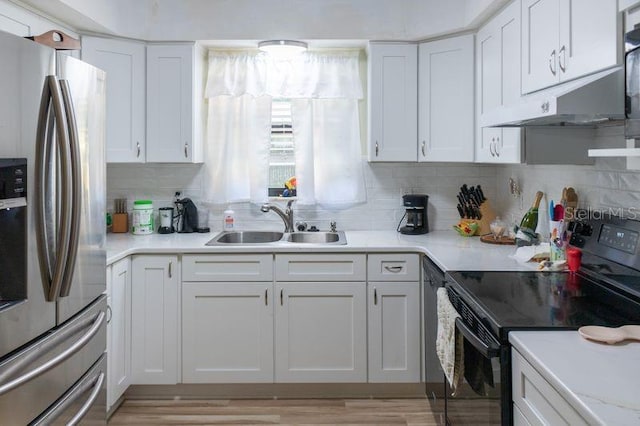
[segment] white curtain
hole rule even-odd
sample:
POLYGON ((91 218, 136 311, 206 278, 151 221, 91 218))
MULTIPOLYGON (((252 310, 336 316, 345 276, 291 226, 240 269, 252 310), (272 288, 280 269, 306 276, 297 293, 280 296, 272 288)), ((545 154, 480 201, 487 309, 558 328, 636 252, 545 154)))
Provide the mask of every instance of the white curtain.
POLYGON ((261 53, 251 52, 211 52, 209 56, 209 69, 205 96, 209 98, 208 140, 206 161, 210 172, 208 199, 216 204, 237 201, 263 202, 267 198, 271 103, 272 97, 291 99, 295 149, 298 202, 302 204, 320 204, 329 208, 339 208, 365 201, 364 176, 362 168, 358 102, 363 97, 359 69, 358 52, 305 53, 289 60, 278 60, 261 53))
POLYGON ((296 153, 296 170, 298 189, 298 204, 317 204, 329 208, 343 208, 365 201, 365 190, 360 143, 359 121, 357 99, 294 99, 292 103, 292 119, 296 153))
POLYGON ((205 151, 207 167, 205 168, 208 175, 205 185, 205 196, 207 201, 217 204, 225 204, 231 202, 248 201, 259 204, 267 201, 268 197, 269 156, 271 121, 271 109, 272 97, 266 96, 253 97, 249 94, 239 96, 217 96, 209 99, 208 128, 208 141, 205 151))

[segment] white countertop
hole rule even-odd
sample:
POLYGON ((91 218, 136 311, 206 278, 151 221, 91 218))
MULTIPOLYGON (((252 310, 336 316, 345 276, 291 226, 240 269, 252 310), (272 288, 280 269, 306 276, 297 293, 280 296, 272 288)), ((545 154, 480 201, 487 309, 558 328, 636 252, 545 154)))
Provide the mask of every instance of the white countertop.
POLYGON ((486 244, 480 241, 479 237, 461 237, 453 231, 436 231, 421 235, 405 235, 392 231, 345 231, 347 241, 347 245, 296 244, 285 242, 254 244, 208 246, 204 245, 219 233, 215 232, 204 234, 159 234, 143 235, 121 234, 107 234, 107 265, 131 254, 192 253, 212 253, 317 252, 417 252, 427 254, 442 270, 486 270, 509 271, 535 270, 536 263, 522 264, 508 257, 515 251, 515 246, 486 244))
POLYGON ((625 425, 640 424, 640 342, 625 342, 614 345, 603 344, 583 339, 577 331, 523 331, 509 333, 509 339, 512 344, 529 362, 590 424, 625 425))

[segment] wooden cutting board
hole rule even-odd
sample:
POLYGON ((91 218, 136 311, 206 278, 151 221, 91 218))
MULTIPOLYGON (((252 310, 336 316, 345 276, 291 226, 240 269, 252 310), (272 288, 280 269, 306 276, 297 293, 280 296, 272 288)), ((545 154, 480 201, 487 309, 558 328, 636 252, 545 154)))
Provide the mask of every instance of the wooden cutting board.
POLYGON ((506 245, 515 245, 515 240, 516 239, 505 236, 501 236, 500 238, 496 239, 494 238, 493 234, 485 234, 480 237, 480 240, 485 243, 491 244, 506 245))

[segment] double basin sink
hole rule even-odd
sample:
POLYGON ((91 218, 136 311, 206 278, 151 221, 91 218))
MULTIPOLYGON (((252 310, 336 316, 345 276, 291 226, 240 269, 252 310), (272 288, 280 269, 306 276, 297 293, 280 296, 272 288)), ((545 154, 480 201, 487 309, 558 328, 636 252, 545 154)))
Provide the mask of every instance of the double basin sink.
POLYGON ((242 245, 260 244, 280 242, 293 243, 301 243, 331 245, 343 245, 347 244, 346 237, 343 231, 331 232, 297 232, 289 233, 266 231, 231 231, 219 233, 205 245, 227 245, 231 244, 242 245))

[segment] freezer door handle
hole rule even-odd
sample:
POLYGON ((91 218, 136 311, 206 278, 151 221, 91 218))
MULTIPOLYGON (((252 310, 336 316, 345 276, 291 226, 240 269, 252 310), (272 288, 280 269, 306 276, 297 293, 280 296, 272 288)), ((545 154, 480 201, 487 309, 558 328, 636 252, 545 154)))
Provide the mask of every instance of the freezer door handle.
POLYGON ((81 208, 81 169, 80 152, 76 119, 68 81, 66 80, 60 80, 60 85, 65 112, 70 153, 70 170, 66 177, 71 190, 70 205, 62 206, 63 210, 70 212, 70 217, 71 225, 70 229, 68 254, 64 268, 64 273, 59 295, 61 297, 65 297, 69 295, 76 263, 80 232, 81 208))
POLYGON ((97 334, 105 320, 106 314, 101 310, 94 318, 81 321, 63 331, 55 338, 43 343, 41 347, 32 351, 9 368, 0 373, 0 396, 8 392, 45 373, 63 362, 78 352, 97 334), (10 381, 8 379, 28 365, 32 363, 58 345, 89 325, 89 330, 84 334, 68 348, 45 363, 34 369, 10 381))
POLYGON ((60 88, 56 77, 52 75, 46 77, 40 107, 37 132, 35 177, 36 181, 36 230, 38 254, 46 301, 56 301, 62 284, 69 244, 71 220, 68 207, 72 201, 69 185, 70 149, 67 139, 67 134, 60 88), (60 197, 53 193, 52 182, 60 182, 60 197), (61 179, 56 178, 53 173, 57 169, 55 163, 59 163, 61 179), (53 145, 53 130, 55 126, 57 149, 53 145), (57 199, 61 200, 62 205, 57 205, 57 199))
POLYGON ((74 416, 67 422, 67 426, 80 424, 81 420, 86 416, 98 397, 104 383, 105 375, 104 371, 100 371, 92 380, 87 381, 74 389, 72 394, 67 397, 62 404, 60 404, 49 411, 41 418, 32 423, 33 426, 45 425, 53 423, 57 419, 75 402, 87 391, 91 389, 90 395, 74 416))

